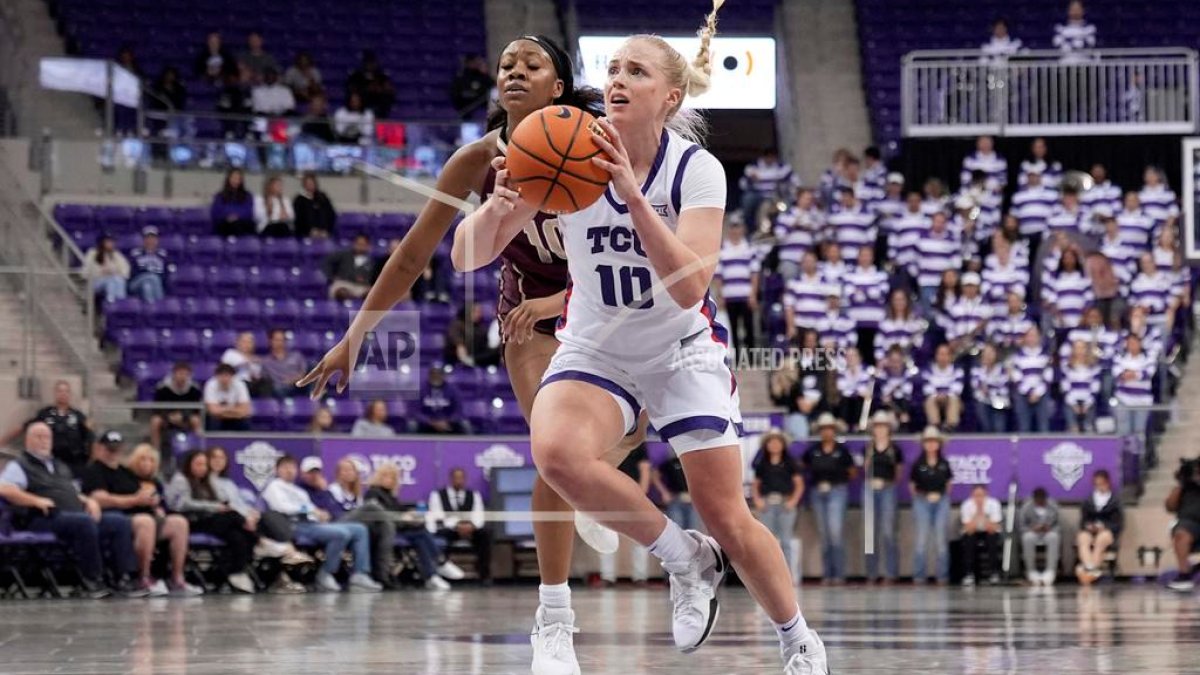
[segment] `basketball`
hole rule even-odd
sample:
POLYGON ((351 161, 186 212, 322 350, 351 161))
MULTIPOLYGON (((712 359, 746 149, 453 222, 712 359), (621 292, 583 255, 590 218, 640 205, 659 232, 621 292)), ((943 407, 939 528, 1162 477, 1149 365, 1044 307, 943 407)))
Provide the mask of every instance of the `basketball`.
POLYGON ((603 195, 611 175, 590 160, 602 152, 593 139, 593 133, 601 133, 593 115, 572 106, 552 105, 527 116, 517 127, 508 143, 507 164, 512 184, 526 201, 544 212, 558 214, 572 213, 588 207, 603 195))

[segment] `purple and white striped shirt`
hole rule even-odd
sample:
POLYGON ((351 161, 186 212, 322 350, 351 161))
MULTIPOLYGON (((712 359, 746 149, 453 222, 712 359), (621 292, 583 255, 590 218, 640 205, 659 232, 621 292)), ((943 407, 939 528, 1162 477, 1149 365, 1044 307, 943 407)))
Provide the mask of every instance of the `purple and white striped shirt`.
POLYGON ((1106 209, 1109 214, 1114 216, 1121 211, 1122 191, 1120 187, 1115 185, 1107 179, 1104 183, 1094 184, 1092 188, 1080 194, 1080 203, 1089 214, 1093 213, 1098 209, 1106 209))
POLYGON ((1028 269, 1022 267, 1014 257, 1010 254, 1007 265, 1001 265, 996 256, 993 254, 988 256, 981 274, 982 280, 981 292, 992 309, 992 316, 1000 316, 1007 312, 1007 295, 1014 289, 1026 289, 1029 277, 1028 269))
POLYGON ((895 372, 887 368, 882 369, 877 377, 880 383, 880 397, 886 401, 908 401, 912 399, 913 393, 913 381, 914 369, 910 366, 895 372))
POLYGON ((897 266, 912 269, 915 263, 917 242, 930 231, 931 225, 930 218, 924 214, 906 211, 892 221, 889 236, 889 256, 897 266))
POLYGON ((842 261, 852 265, 856 259, 860 247, 873 247, 876 239, 875 214, 867 210, 860 204, 854 208, 842 210, 829 216, 827 222, 829 228, 833 230, 834 238, 838 245, 842 261))
POLYGON ((1009 356, 1009 365, 1013 382, 1016 384, 1016 390, 1019 395, 1028 398, 1034 395, 1045 396, 1048 390, 1048 386, 1053 377, 1053 370, 1051 360, 1048 354, 1040 347, 1033 348, 1023 347, 1009 356))
POLYGON ((816 323, 815 328, 818 332, 820 345, 827 347, 831 346, 836 349, 847 349, 857 344, 857 333, 854 321, 841 312, 826 312, 816 323))
POLYGON ((882 321, 885 315, 885 305, 889 287, 888 274, 874 266, 867 268, 855 266, 843 275, 843 296, 846 300, 847 314, 858 326, 875 327, 882 321))
POLYGON ((923 393, 926 398, 939 395, 956 396, 961 397, 964 387, 964 374, 962 369, 952 364, 946 367, 942 367, 933 362, 923 376, 923 393))
POLYGON ((1119 235, 1116 240, 1112 240, 1107 237, 1103 239, 1099 250, 1110 262, 1114 275, 1120 283, 1120 291, 1122 295, 1128 295, 1129 287, 1136 273, 1139 256, 1139 252, 1127 244, 1119 235))
POLYGON ((923 344, 924 334, 928 326, 926 321, 915 316, 906 320, 897 318, 884 318, 879 327, 875 340, 875 360, 880 363, 885 357, 887 351, 893 346, 900 346, 906 354, 910 354, 923 344))
POLYGON ((951 320, 950 328, 947 332, 947 337, 951 340, 956 340, 967 336, 978 329, 976 336, 972 341, 976 344, 981 344, 985 336, 984 328, 991 317, 991 309, 981 296, 971 299, 964 296, 957 299, 949 308, 948 314, 951 320))
POLYGON ((750 297, 752 288, 752 276, 758 274, 761 264, 752 245, 744 239, 736 244, 726 240, 721 249, 714 276, 721 281, 721 295, 727 301, 745 301, 750 297))
MULTIPOLYGON (((1165 346, 1163 331, 1159 328, 1148 324, 1139 335, 1141 339, 1142 351, 1156 361, 1161 355, 1165 346)), ((1119 341, 1120 349, 1124 351, 1127 338, 1132 332, 1126 329, 1121 335, 1119 341)))
POLYGON ((1115 397, 1120 404, 1128 406, 1145 406, 1154 404, 1153 386, 1153 379, 1157 366, 1156 360, 1144 351, 1136 356, 1123 352, 1116 357, 1112 370, 1115 380, 1115 397), (1124 379, 1127 372, 1131 372, 1135 375, 1129 380, 1124 379))
MULTIPOLYGON (((856 369, 852 370, 848 367, 839 372, 837 378, 837 387, 843 397, 861 396, 865 398, 866 394, 871 392, 874 386, 875 374, 874 368, 860 366, 856 369)), ((857 423, 857 419, 850 422, 857 423)))
POLYGON ((1129 303, 1134 306, 1143 306, 1147 308, 1147 323, 1153 326, 1159 326, 1165 324, 1167 310, 1172 297, 1173 279, 1167 275, 1157 272, 1152 275, 1140 273, 1134 278, 1130 286, 1130 292, 1129 303))
POLYGON ((1062 368, 1060 384, 1065 402, 1072 407, 1083 406, 1087 408, 1094 407, 1101 388, 1101 368, 1096 365, 1077 365, 1062 368))
POLYGON ((1010 213, 1018 219, 1020 235, 1027 236, 1044 233, 1047 229, 1047 222, 1055 210, 1056 206, 1059 202, 1059 196, 1057 192, 1043 186, 1025 188, 1013 194, 1010 213))
POLYGON ((1085 309, 1094 299, 1091 280, 1079 271, 1055 274, 1047 278, 1042 290, 1042 297, 1045 302, 1057 308, 1058 315, 1055 321, 1056 327, 1069 329, 1079 325, 1085 309))
POLYGON ((1002 363, 997 362, 990 367, 985 367, 981 364, 972 370, 971 377, 973 395, 976 400, 996 408, 1004 409, 1011 405, 1009 376, 1002 363))
POLYGON ((1137 252, 1143 252, 1149 250, 1153 233, 1156 228, 1156 221, 1142 209, 1133 211, 1123 210, 1115 215, 1119 230, 1119 237, 1122 242, 1137 252))
POLYGON ((828 306, 827 298, 833 285, 828 283, 820 273, 809 276, 801 273, 799 277, 789 280, 786 285, 785 296, 785 302, 787 306, 792 308, 795 318, 795 324, 804 327, 815 327, 817 323, 824 315, 828 306))
POLYGON ((981 170, 986 174, 988 189, 995 192, 1002 192, 1007 183, 1007 160, 994 151, 986 155, 977 151, 964 158, 960 178, 960 184, 965 186, 971 182, 971 175, 974 170, 981 170))
POLYGON ((961 265, 961 243, 947 230, 939 236, 931 232, 927 232, 916 244, 915 250, 917 258, 915 262, 918 286, 923 287, 934 287, 939 284, 943 273, 949 269, 958 269, 961 265))
POLYGON ((1070 234, 1089 234, 1092 230, 1092 225, 1085 212, 1081 207, 1071 211, 1061 204, 1056 207, 1046 222, 1048 231, 1052 233, 1060 231, 1064 231, 1070 234))
POLYGON ((1139 200, 1143 211, 1155 221, 1156 230, 1169 218, 1178 217, 1179 213, 1178 200, 1176 194, 1164 185, 1160 184, 1155 186, 1144 186, 1139 195, 1139 200))
POLYGON ((1063 173, 1063 168, 1061 163, 1057 161, 1048 162, 1044 159, 1031 160, 1027 159, 1021 162, 1018 184, 1022 189, 1027 185, 1028 174, 1035 171, 1041 173, 1041 185, 1056 190, 1061 181, 1063 173))
POLYGON ((900 198, 894 198, 886 197, 872 205, 872 211, 879 217, 881 225, 885 234, 890 236, 892 232, 893 220, 901 216, 906 210, 906 202, 900 198))
POLYGON ((989 322, 988 328, 989 338, 999 349, 1007 351, 1015 348, 1023 337, 1034 324, 1024 312, 1016 314, 1010 314, 1006 312, 1002 317, 996 318, 989 322))
POLYGON ((744 180, 747 188, 762 195, 773 195, 782 187, 795 185, 796 181, 792 167, 786 163, 767 163, 760 159, 753 164, 747 166, 744 171, 744 180))
POLYGON ((1071 329, 1059 352, 1060 361, 1064 368, 1070 357, 1074 342, 1081 341, 1086 343, 1096 359, 1099 367, 1107 369, 1111 366, 1115 357, 1120 337, 1117 332, 1102 327, 1092 328, 1081 326, 1071 329))
POLYGON ((779 261, 799 264, 805 253, 813 248, 817 237, 824 225, 824 215, 815 207, 805 211, 794 206, 777 217, 774 230, 779 249, 779 261))

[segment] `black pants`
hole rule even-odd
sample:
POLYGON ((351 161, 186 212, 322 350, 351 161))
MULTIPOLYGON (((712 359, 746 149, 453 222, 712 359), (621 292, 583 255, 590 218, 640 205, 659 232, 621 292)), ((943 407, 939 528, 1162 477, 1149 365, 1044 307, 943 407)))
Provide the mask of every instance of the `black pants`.
POLYGON ((846 422, 850 428, 858 428, 862 413, 865 401, 863 397, 859 396, 851 396, 842 398, 839 404, 839 417, 846 422))
POLYGON ((137 568, 137 561, 133 550, 131 522, 128 516, 115 512, 104 512, 98 522, 85 512, 64 512, 56 510, 49 516, 38 514, 31 519, 26 526, 31 531, 53 533, 70 548, 78 564, 81 575, 89 581, 98 582, 102 580, 105 554, 110 559, 113 576, 119 579, 135 572, 137 568))
POLYGON ((754 313, 750 308, 749 303, 744 300, 726 300, 725 307, 729 317, 733 348, 740 350, 756 346, 757 339, 754 321, 754 313))
POLYGON ((876 336, 878 331, 877 327, 861 326, 856 329, 857 339, 857 348, 861 356, 863 364, 875 364, 874 348, 876 336))
MULTIPOLYGON (((483 529, 474 529, 469 539, 474 549, 478 562, 477 566, 480 580, 490 580, 491 570, 491 551, 492 539, 490 531, 483 529)), ((460 540, 466 540, 456 529, 444 528, 438 531, 438 535, 442 537, 450 544, 460 540)))
POLYGON ((227 575, 244 571, 251 561, 254 547, 258 537, 256 533, 248 532, 245 528, 245 519, 235 511, 190 514, 189 519, 192 532, 208 534, 222 540, 227 545, 219 559, 220 571, 227 575))
POLYGON ((295 237, 295 233, 290 223, 286 222, 273 222, 267 224, 262 231, 259 232, 259 236, 266 238, 291 238, 295 237))
MULTIPOLYGON (((969 575, 976 575, 978 561, 977 556, 980 546, 984 548, 988 563, 988 570, 990 574, 1000 574, 1000 535, 996 533, 978 532, 973 534, 964 534, 962 540, 965 568, 965 573, 969 575)), ((978 570, 982 574, 984 569, 978 570)))

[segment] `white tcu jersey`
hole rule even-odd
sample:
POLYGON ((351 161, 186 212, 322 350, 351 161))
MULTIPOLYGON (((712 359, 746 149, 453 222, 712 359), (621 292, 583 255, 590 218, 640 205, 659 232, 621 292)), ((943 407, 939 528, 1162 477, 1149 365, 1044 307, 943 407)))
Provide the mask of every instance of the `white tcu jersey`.
MULTIPOLYGON (((672 355, 685 339, 711 331, 713 340, 727 343, 726 329, 715 323, 716 305, 709 296, 689 309, 678 306, 649 262, 625 204, 619 202, 610 184, 602 198, 580 212, 559 216, 559 226, 567 255, 571 280, 556 336, 562 342, 638 363, 672 355)), ((673 231, 677 227, 680 213, 690 208, 711 207, 724 209, 726 202, 726 183, 722 165, 707 150, 665 129, 656 159, 641 189, 651 205, 673 231)))

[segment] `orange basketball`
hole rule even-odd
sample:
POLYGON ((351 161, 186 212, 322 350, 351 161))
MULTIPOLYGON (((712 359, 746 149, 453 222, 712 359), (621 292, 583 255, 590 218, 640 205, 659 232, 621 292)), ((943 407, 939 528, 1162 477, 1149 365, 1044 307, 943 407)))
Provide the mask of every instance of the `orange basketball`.
POLYGON ((572 213, 588 207, 602 196, 610 180, 610 174, 593 163, 591 158, 604 153, 594 142, 593 133, 602 133, 591 114, 572 106, 552 105, 544 108, 528 116, 517 126, 508 142, 506 162, 512 185, 529 204, 537 205, 540 211, 558 214, 572 213))

